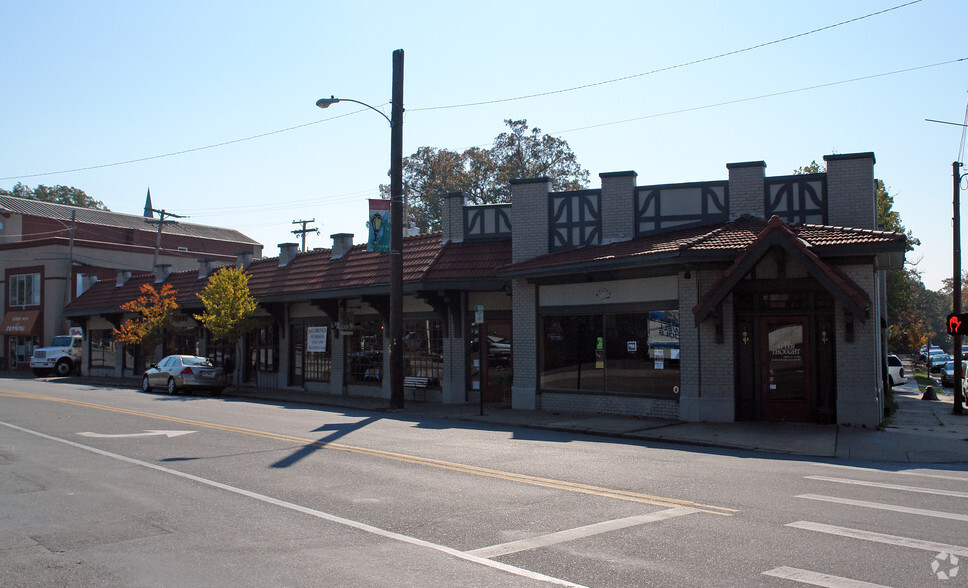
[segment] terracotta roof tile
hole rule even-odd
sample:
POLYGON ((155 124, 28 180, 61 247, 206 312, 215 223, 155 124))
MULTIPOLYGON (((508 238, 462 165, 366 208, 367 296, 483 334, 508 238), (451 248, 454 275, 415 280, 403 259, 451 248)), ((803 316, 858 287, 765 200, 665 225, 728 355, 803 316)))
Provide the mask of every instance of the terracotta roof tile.
MULTIPOLYGON (((766 219, 743 216, 727 223, 688 229, 603 245, 578 248, 555 252, 503 267, 501 273, 520 274, 551 272, 558 268, 573 268, 595 263, 611 264, 647 263, 652 258, 659 261, 663 254, 687 255, 691 253, 707 256, 711 254, 721 254, 728 259, 751 245, 769 224, 766 219)), ((905 235, 893 232, 820 225, 785 225, 808 247, 867 245, 896 247, 905 242, 905 235)))
POLYGON ((500 241, 487 241, 455 243, 451 242, 444 244, 438 257, 428 269, 423 278, 427 281, 458 280, 465 280, 481 278, 494 278, 497 274, 497 268, 508 264, 511 260, 511 240, 502 240, 500 241))

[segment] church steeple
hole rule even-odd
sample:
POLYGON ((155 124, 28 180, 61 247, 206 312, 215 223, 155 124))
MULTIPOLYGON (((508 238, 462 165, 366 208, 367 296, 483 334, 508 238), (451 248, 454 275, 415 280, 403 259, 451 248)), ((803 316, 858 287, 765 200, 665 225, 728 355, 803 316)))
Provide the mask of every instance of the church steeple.
POLYGON ((154 216, 150 193, 150 186, 147 191, 147 194, 144 211, 144 217, 149 218, 153 218, 154 216))

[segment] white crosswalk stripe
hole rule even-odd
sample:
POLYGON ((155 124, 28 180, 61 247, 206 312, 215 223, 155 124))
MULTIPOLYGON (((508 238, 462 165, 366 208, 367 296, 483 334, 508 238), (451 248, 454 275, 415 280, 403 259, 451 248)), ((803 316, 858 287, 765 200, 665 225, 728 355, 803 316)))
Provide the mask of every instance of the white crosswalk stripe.
POLYGON ((887 588, 885 586, 813 571, 785 566, 781 566, 761 573, 765 575, 776 577, 811 585, 829 588, 887 588))
POLYGON ((968 557, 968 547, 934 542, 849 528, 807 521, 798 521, 784 526, 874 542, 940 553, 941 552, 968 557))
POLYGON ((796 496, 799 498, 849 505, 916 515, 968 522, 968 515, 963 514, 908 507, 844 498, 811 494, 805 494, 796 496))
POLYGON ((945 490, 939 490, 931 488, 900 485, 859 480, 819 476, 805 476, 806 479, 853 485, 895 490, 918 493, 961 498, 968 498, 968 492, 964 492, 945 490))

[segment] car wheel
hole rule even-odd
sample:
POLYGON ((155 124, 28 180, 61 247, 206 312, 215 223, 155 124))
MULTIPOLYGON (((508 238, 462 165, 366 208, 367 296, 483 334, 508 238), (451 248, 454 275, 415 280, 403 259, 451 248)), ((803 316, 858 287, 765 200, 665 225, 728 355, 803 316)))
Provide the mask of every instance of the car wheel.
POLYGON ((167 385, 167 389, 168 393, 172 395, 177 394, 177 387, 173 378, 169 378, 167 385))
POLYGON ((147 375, 146 374, 143 378, 142 383, 142 391, 146 393, 150 392, 151 388, 149 381, 149 379, 147 375))
POLYGON ((893 378, 893 376, 889 376, 889 385, 892 389, 895 385, 895 382, 893 378))
POLYGON ((55 370, 57 374, 62 377, 68 376, 71 372, 73 367, 70 361, 66 360, 59 360, 55 366, 55 370))

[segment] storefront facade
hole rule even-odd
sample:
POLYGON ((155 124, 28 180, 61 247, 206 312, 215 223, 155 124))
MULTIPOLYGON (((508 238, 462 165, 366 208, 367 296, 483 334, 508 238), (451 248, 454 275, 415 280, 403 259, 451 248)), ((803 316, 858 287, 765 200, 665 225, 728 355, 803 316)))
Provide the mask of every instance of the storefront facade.
MULTIPOLYGON (((764 162, 730 164, 726 181, 639 186, 635 172, 601 174, 601 189, 554 193, 546 177, 512 182, 512 203, 469 207, 460 193, 442 196, 442 232, 408 237, 404 243, 404 375, 426 382, 426 389, 408 391, 407 398, 446 403, 503 402, 517 408, 650 416, 691 421, 785 420, 877 426, 882 415, 886 317, 883 270, 902 267, 905 236, 875 229, 873 153, 827 156, 827 174, 767 177, 764 162)), ((309 393, 390 397, 386 332, 388 265, 385 257, 352 243, 352 234, 333 234, 333 249, 299 253, 294 244, 282 244, 279 259, 237 261, 250 275, 250 289, 262 305, 260 326, 239 342, 235 373, 242 383, 269 388, 303 389, 309 393)), ((123 291, 98 284, 68 308, 70 316, 90 314, 109 300, 124 303, 123 291)), ((205 282, 202 268, 172 276, 189 315, 205 282)), ((227 354, 199 331, 199 352, 227 354)))

